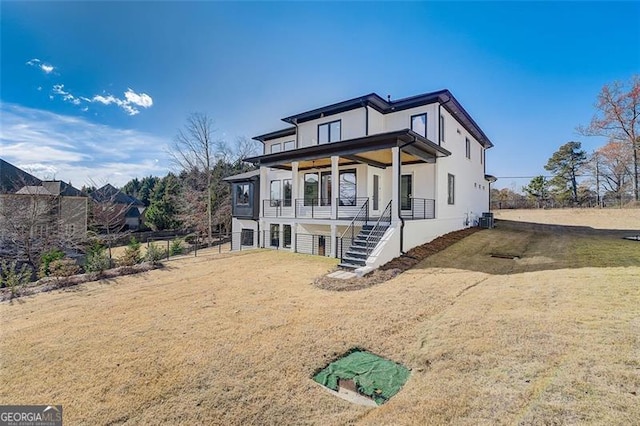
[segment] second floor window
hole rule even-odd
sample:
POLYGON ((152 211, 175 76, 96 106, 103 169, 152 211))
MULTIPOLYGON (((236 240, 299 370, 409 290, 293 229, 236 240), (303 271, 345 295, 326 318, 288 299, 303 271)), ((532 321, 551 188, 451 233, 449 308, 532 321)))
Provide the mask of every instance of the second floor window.
POLYGON ((327 143, 341 141, 341 120, 335 121, 318 125, 318 144, 322 144, 327 143))
POLYGON ((249 205, 249 186, 248 182, 243 184, 236 184, 236 205, 242 205, 244 206, 249 205))
POLYGON ((466 137, 465 140, 466 158, 470 159, 471 157, 471 145, 470 141, 468 137, 466 137))
POLYGON ((286 151, 291 150, 295 148, 295 141, 285 141, 283 145, 283 150, 286 151))
POLYGON ((427 113, 420 114, 411 116, 411 130, 422 136, 426 138, 427 132, 427 113))
POLYGON ((453 205, 455 202, 455 176, 451 174, 448 174, 448 194, 447 201, 449 205, 453 205))
POLYGON ((440 141, 443 142, 444 142, 445 136, 445 123, 444 116, 442 115, 440 115, 440 127, 439 125, 440 131, 440 141))
POLYGON ((280 180, 273 180, 270 184, 270 206, 273 207, 280 206, 281 204, 281 191, 280 180))
POLYGON ((276 144, 271 145, 271 153, 277 153, 281 152, 281 145, 280 143, 276 143, 276 144))

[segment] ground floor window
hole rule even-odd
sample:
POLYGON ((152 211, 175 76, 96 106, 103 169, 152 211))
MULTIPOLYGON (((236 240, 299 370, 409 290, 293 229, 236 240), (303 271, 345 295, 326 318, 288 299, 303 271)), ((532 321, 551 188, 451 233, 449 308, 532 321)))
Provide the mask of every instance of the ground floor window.
POLYGON ((253 246, 254 244, 254 230, 250 229, 242 229, 241 232, 241 245, 246 246, 253 246))
POLYGON ((275 247, 279 247, 279 237, 280 229, 279 224, 271 224, 270 227, 270 246, 275 247))
POLYGON ((340 173, 339 185, 339 189, 340 205, 347 206, 355 206, 356 204, 357 189, 356 184, 356 170, 341 170, 340 173))
POLYGON ((292 203, 292 180, 290 179, 285 179, 287 180, 283 180, 283 205, 286 207, 291 207, 292 203))
POLYGON ((292 236, 291 229, 291 225, 285 225, 287 224, 283 225, 283 247, 286 248, 290 248, 292 239, 291 241, 292 236))

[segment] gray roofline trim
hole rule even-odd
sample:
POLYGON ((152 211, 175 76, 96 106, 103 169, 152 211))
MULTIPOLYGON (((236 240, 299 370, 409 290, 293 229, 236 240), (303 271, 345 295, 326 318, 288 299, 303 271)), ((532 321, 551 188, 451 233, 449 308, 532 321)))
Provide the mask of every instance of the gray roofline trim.
POLYGON ((291 136, 296 134, 296 127, 291 127, 283 129, 253 137, 252 139, 263 143, 266 141, 282 137, 291 136))
POLYGON ((401 147, 411 145, 416 150, 422 152, 423 156, 440 157, 448 156, 452 153, 409 129, 390 132, 330 143, 310 146, 288 151, 247 158, 243 160, 257 165, 271 167, 282 165, 294 161, 309 161, 335 155, 348 157, 364 152, 388 148, 396 146, 401 147))
MULTIPOLYGON (((486 150, 494 145, 475 121, 447 88, 442 90, 404 98, 389 102, 375 93, 369 94, 290 116, 282 119, 285 122, 296 125, 301 123, 355 109, 369 106, 383 114, 387 114, 438 102, 445 107, 450 114, 458 119, 466 130, 478 140, 486 150)), ((295 134, 296 128, 292 127, 287 129, 266 134, 253 138, 262 142, 278 137, 291 135, 295 134), (289 134, 279 134, 285 130, 292 132, 289 134)))
POLYGON ((252 171, 241 173, 224 178, 223 181, 232 182, 244 181, 255 180, 259 178, 260 172, 259 170, 252 170, 252 171))

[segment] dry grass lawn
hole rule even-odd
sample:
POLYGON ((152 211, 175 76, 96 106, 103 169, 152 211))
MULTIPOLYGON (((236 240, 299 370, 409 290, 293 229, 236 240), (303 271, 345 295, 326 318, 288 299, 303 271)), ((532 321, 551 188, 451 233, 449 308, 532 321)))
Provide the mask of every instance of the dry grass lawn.
POLYGON ((266 250, 180 259, 168 263, 163 270, 82 285, 72 290, 52 292, 0 304, 0 403, 62 404, 68 424, 393 424, 637 424, 640 412, 640 243, 602 235, 581 235, 568 231, 547 233, 548 228, 504 222, 496 229, 478 232, 390 281, 357 292, 331 292, 311 286, 312 279, 334 267, 335 260, 266 250), (356 345, 409 367, 412 373, 402 391, 378 409, 357 406, 329 395, 309 378, 319 368, 356 345), (519 259, 492 258, 490 254, 517 254, 519 259))

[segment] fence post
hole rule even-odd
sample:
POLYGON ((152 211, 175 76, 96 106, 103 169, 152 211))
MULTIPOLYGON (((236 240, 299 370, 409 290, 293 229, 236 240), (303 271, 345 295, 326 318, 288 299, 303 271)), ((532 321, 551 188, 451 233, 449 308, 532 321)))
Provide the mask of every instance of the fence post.
POLYGON ((167 240, 167 260, 169 259, 170 255, 170 240, 167 240))
POLYGON ((198 241, 198 235, 196 234, 195 238, 195 242, 194 257, 197 257, 198 241))

